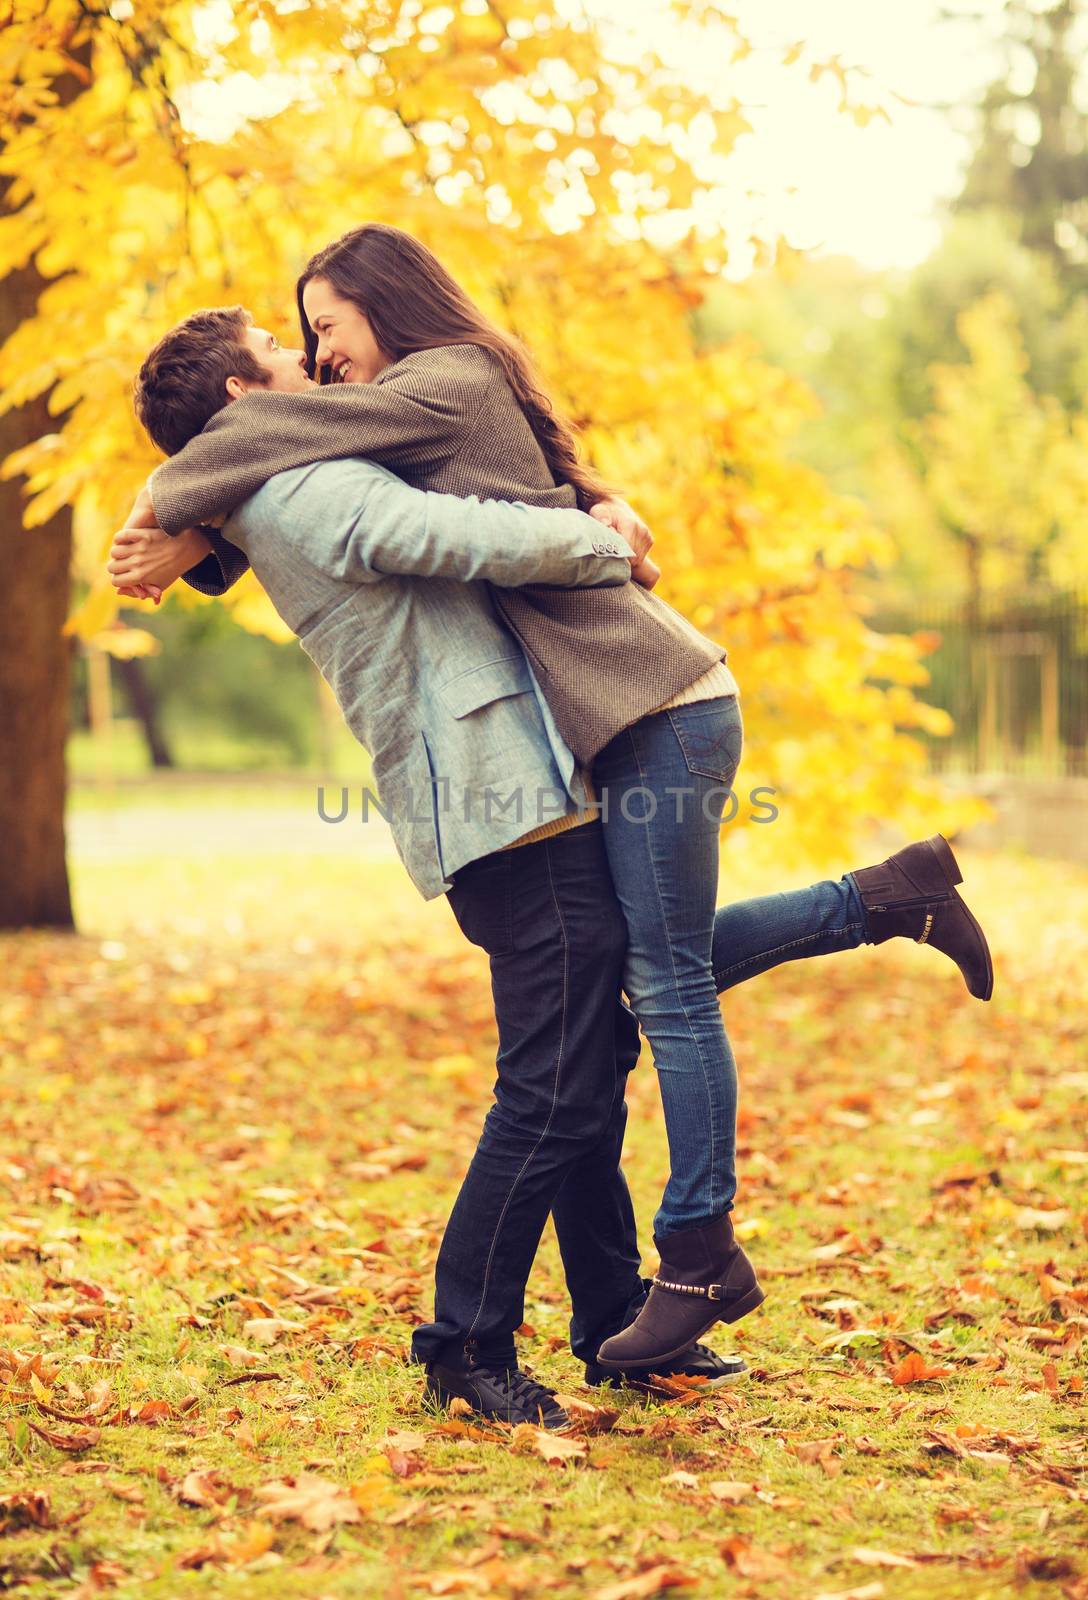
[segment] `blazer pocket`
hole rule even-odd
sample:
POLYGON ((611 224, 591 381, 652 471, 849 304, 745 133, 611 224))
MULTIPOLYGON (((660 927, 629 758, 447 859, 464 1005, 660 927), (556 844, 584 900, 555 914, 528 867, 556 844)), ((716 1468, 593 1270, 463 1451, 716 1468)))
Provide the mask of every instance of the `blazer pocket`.
POLYGON ((455 718, 461 718, 489 703, 508 696, 533 690, 533 683, 529 667, 522 655, 494 659, 466 671, 441 686, 439 692, 443 703, 455 718))

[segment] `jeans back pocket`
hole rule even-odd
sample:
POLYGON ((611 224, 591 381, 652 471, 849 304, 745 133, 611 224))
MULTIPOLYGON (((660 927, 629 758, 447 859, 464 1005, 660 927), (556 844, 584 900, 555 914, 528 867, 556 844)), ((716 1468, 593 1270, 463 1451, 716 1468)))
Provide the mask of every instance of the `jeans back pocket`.
POLYGON ((731 787, 739 766, 743 744, 743 724, 737 697, 732 695, 668 708, 667 712, 688 769, 691 773, 709 778, 726 787, 731 787))

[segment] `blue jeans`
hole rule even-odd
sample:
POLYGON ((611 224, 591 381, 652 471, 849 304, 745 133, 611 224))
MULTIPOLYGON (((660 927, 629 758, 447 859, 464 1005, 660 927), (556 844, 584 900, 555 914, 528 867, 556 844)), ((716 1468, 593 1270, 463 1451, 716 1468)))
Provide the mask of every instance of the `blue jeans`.
MULTIPOLYGON (((437 1260, 434 1319, 414 1330, 411 1357, 420 1362, 456 1357, 466 1343, 493 1363, 515 1362, 514 1332, 524 1319, 525 1286, 550 1209, 571 1301, 570 1344, 578 1360, 593 1361, 601 1343, 635 1318, 650 1285, 642 1276, 633 1207, 620 1162, 626 1122, 625 1083, 640 1054, 639 1022, 621 997, 629 932, 612 880, 605 828, 600 821, 469 863, 456 874, 447 897, 464 935, 488 953, 499 1036, 495 1097, 448 1223, 437 1260)), ((710 892, 714 981, 722 990, 789 959, 854 947, 864 941, 861 907, 848 879, 714 909, 710 892)), ((717 846, 706 871, 717 873, 717 846)), ((728 1115, 729 1094, 720 1097, 728 1115)))
POLYGON ((735 1140, 738 1093, 736 1068, 718 1000, 718 992, 783 961, 862 943, 865 914, 852 876, 792 894, 766 896, 717 909, 720 827, 740 760, 744 728, 736 695, 674 707, 646 717, 618 733, 598 755, 593 766, 612 881, 628 929, 628 946, 623 982, 631 1006, 649 1042, 657 1071, 669 1144, 671 1173, 653 1226, 658 1237, 699 1225, 730 1210, 736 1193, 735 1140))

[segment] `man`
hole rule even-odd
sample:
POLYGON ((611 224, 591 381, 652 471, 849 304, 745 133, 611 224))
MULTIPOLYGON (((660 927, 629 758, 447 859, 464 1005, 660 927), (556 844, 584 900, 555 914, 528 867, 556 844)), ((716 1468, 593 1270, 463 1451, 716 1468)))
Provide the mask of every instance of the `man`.
MULTIPOLYGON (((114 545, 108 568, 121 592, 136 592, 133 576, 160 589, 181 573, 206 593, 222 592, 248 559, 278 611, 333 688, 348 724, 373 757, 374 774, 400 856, 425 899, 446 892, 463 932, 489 954, 500 1042, 495 1096, 436 1261, 435 1321, 415 1330, 411 1354, 426 1367, 428 1390, 443 1402, 459 1395, 484 1416, 564 1427, 568 1418, 549 1390, 518 1369, 513 1334, 523 1320, 524 1287, 549 1211, 553 1216, 572 1304, 571 1344, 592 1383, 612 1380, 594 1361, 601 1341, 630 1324, 646 1298, 630 1198, 619 1163, 626 1118, 624 1084, 640 1053, 637 1023, 620 995, 627 930, 612 885, 593 799, 516 642, 495 617, 484 584, 612 585, 627 582, 650 544, 634 514, 610 513, 634 538, 579 513, 423 493, 369 462, 342 459, 280 473, 234 512, 222 532, 189 530, 164 543, 153 567, 141 553, 154 520, 154 477, 114 545)), ((308 386, 302 352, 283 350, 238 307, 191 316, 152 350, 137 380, 136 410, 155 443, 174 454, 220 409, 252 388, 297 389, 308 386)), ((745 1365, 696 1346, 666 1369, 718 1384, 742 1374, 745 1365)))

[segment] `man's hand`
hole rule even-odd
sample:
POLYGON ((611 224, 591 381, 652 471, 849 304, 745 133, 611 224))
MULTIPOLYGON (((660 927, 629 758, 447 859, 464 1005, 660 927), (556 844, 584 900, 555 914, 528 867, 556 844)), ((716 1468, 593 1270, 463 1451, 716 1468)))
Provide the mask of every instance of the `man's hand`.
POLYGON ((648 589, 652 589, 662 575, 660 569, 651 557, 645 556, 637 563, 633 563, 631 569, 631 580, 648 589))
POLYGON ((632 565, 632 578, 636 577, 636 570, 648 554, 654 541, 647 525, 625 501, 618 499, 609 499, 598 502, 590 509, 589 514, 619 533, 635 551, 636 560, 632 565))
MULTIPOLYGON (((189 529, 176 536, 168 536, 154 524, 152 509, 151 522, 129 523, 115 535, 107 565, 114 586, 120 593, 138 598, 152 598, 158 604, 165 589, 184 573, 196 565, 210 553, 211 545, 198 529, 189 529)), ((139 499, 133 513, 139 508, 139 499)))

